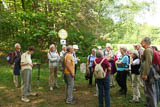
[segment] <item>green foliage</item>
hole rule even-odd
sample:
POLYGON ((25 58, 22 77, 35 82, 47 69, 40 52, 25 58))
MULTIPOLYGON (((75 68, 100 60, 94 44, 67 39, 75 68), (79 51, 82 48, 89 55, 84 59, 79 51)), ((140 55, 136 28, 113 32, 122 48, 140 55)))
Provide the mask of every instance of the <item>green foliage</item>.
POLYGON ((37 58, 42 55, 45 60, 47 50, 50 44, 54 43, 57 47, 59 52, 61 49, 60 40, 58 36, 58 31, 61 29, 67 29, 69 36, 67 40, 67 44, 75 44, 79 45, 80 51, 78 51, 78 56, 85 57, 90 53, 91 49, 100 45, 103 46, 108 42, 116 44, 123 43, 134 43, 140 41, 143 36, 141 35, 149 35, 153 39, 153 43, 159 43, 160 41, 157 37, 160 33, 157 27, 152 27, 145 25, 135 24, 134 19, 135 15, 140 11, 150 9, 152 5, 147 2, 137 2, 134 0, 126 0, 126 2, 121 2, 121 0, 20 0, 4 0, 9 9, 5 9, 2 3, 0 1, 0 50, 7 51, 13 50, 13 47, 16 42, 18 42, 22 45, 22 49, 25 51, 29 45, 35 45, 38 54, 34 55, 37 58))

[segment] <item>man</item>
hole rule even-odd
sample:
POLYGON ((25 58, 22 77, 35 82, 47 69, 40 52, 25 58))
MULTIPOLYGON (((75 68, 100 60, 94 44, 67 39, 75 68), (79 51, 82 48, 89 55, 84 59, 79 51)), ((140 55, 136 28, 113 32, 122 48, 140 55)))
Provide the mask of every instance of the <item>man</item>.
POLYGON ((22 54, 21 49, 21 45, 18 43, 16 43, 15 46, 15 50, 12 55, 11 62, 11 67, 13 70, 13 81, 16 88, 20 87, 19 86, 18 81, 18 77, 20 74, 20 68, 21 70, 20 63, 20 59, 22 54))
POLYGON ((149 37, 145 37, 141 42, 142 47, 145 49, 142 57, 142 63, 141 67, 142 65, 141 69, 142 73, 141 76, 144 81, 145 85, 145 92, 147 103, 145 106, 148 107, 158 107, 157 99, 156 90, 156 80, 152 78, 154 78, 154 76, 153 72, 154 72, 152 64, 153 56, 153 51, 150 46, 151 44, 151 39, 149 37))
POLYGON ((21 60, 21 65, 22 71, 21 75, 22 79, 22 86, 21 90, 22 96, 21 100, 25 102, 29 102, 31 100, 26 97, 30 96, 34 96, 38 95, 36 93, 32 93, 31 89, 32 75, 32 67, 37 63, 32 63, 31 55, 34 53, 34 48, 35 47, 31 46, 27 49, 29 50, 23 54, 22 53, 21 60))
POLYGON ((73 46, 69 45, 67 48, 67 53, 65 57, 65 67, 64 74, 64 78, 66 85, 66 103, 69 104, 75 104, 76 103, 73 99, 73 94, 72 96, 74 86, 74 82, 75 72, 75 66, 74 62, 73 53, 74 51, 73 46))
POLYGON ((74 48, 73 55, 75 67, 75 73, 76 75, 78 61, 80 61, 80 60, 77 56, 76 58, 76 53, 79 48, 78 49, 78 45, 73 45, 73 50, 74 48))
POLYGON ((142 45, 138 43, 133 45, 135 50, 137 50, 139 55, 140 60, 141 59, 141 55, 142 56, 144 51, 141 46, 142 45))

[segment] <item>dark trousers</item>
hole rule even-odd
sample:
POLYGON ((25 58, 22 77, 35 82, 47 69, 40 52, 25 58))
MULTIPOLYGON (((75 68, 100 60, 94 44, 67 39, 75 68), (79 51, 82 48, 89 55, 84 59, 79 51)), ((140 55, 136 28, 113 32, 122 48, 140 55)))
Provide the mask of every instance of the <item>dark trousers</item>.
POLYGON ((89 73, 90 71, 89 80, 89 85, 92 86, 92 83, 93 73, 91 69, 93 68, 91 67, 89 67, 89 73))
POLYGON ((127 71, 118 71, 116 77, 117 82, 120 87, 121 87, 121 91, 125 94, 127 93, 127 71))
POLYGON ((110 76, 109 75, 107 76, 103 79, 97 79, 98 91, 99 92, 98 97, 99 103, 99 107, 104 107, 104 103, 103 102, 105 96, 105 107, 110 107, 110 91, 109 93, 110 85, 110 76))
POLYGON ((77 71, 77 64, 75 64, 75 75, 77 71))

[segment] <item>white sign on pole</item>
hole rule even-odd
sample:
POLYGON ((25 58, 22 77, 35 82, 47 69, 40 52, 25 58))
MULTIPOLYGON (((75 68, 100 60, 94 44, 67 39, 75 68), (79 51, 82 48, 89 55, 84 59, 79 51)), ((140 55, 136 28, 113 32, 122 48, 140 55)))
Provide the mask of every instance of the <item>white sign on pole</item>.
POLYGON ((60 40, 61 45, 66 45, 66 40, 60 40))

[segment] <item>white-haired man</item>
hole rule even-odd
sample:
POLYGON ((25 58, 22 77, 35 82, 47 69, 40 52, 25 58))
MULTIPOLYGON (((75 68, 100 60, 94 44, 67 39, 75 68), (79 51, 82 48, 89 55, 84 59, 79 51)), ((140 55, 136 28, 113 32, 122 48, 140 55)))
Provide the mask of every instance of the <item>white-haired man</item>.
POLYGON ((18 79, 19 74, 20 76, 20 68, 21 70, 20 61, 22 53, 21 50, 21 45, 18 43, 16 43, 15 46, 15 50, 12 55, 11 60, 11 66, 13 70, 13 81, 16 88, 20 87, 19 86, 18 79))
POLYGON ((145 37, 141 42, 142 47, 145 49, 142 57, 142 63, 141 67, 142 65, 141 69, 142 73, 141 76, 144 81, 145 85, 145 93, 147 101, 147 104, 144 106, 149 107, 158 107, 158 102, 156 88, 156 83, 159 75, 156 75, 156 69, 154 68, 153 61, 154 56, 153 55, 153 49, 150 47, 151 43, 151 39, 149 37, 145 37))

